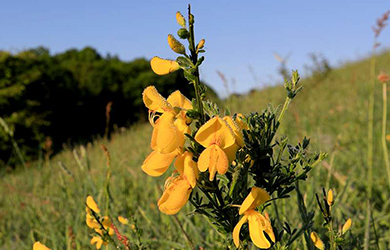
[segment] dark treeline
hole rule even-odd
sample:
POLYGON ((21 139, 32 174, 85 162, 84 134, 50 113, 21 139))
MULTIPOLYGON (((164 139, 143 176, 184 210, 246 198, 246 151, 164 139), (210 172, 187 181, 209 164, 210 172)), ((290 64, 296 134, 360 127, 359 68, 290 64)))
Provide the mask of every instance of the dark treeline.
MULTIPOLYGON (((52 56, 46 48, 40 47, 13 54, 4 51, 0 51, 0 117, 5 120, 13 134, 15 140, 21 149, 25 159, 30 160, 36 158, 44 145, 45 138, 50 137, 53 142, 53 150, 57 151, 61 149, 63 143, 83 143, 95 136, 104 134, 106 126, 106 105, 111 101, 110 125, 111 129, 114 124, 119 127, 128 126, 137 121, 145 121, 147 112, 143 104, 141 95, 144 88, 149 85, 155 85, 161 93, 165 96, 177 89, 189 97, 193 96, 192 88, 183 76, 182 72, 178 72, 164 76, 158 76, 152 72, 148 61, 144 59, 136 59, 130 62, 121 61, 118 57, 108 55, 104 58, 93 48, 87 47, 81 50, 72 49, 52 56)), ((3 126, 0 126, 0 167, 6 165, 13 166, 19 163, 12 145, 12 138, 3 126)))

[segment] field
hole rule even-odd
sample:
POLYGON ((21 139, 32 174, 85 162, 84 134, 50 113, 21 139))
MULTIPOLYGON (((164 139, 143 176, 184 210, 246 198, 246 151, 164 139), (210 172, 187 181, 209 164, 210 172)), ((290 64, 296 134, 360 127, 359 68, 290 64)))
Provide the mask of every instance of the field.
MULTIPOLYGON (((47 161, 43 158, 24 169, 1 173, 0 195, 0 249, 31 249, 33 243, 38 240, 53 249, 92 249, 89 232, 85 222, 85 197, 91 194, 102 208, 106 207, 105 190, 108 169, 106 156, 100 145, 105 145, 109 151, 111 176, 108 184, 112 199, 109 203, 111 216, 119 230, 134 243, 149 249, 188 249, 191 241, 197 249, 225 249, 227 239, 212 227, 205 217, 191 215, 192 207, 188 204, 175 216, 167 216, 158 211, 156 203, 162 193, 164 180, 169 174, 156 178, 149 177, 139 168, 150 151, 149 146, 152 127, 148 124, 138 124, 127 130, 118 130, 109 141, 98 138, 88 145, 64 148, 63 152, 47 161), (129 225, 122 225, 115 219, 120 215, 131 219, 129 225)), ((307 182, 301 185, 308 209, 315 211, 315 227, 321 236, 326 232, 320 228, 323 222, 315 198, 315 193, 321 193, 323 188, 335 190, 335 205, 333 209, 337 221, 342 225, 347 218, 352 218, 353 225, 348 237, 348 244, 342 249, 361 249, 365 238, 365 230, 367 195, 367 117, 370 74, 370 58, 357 62, 347 63, 323 76, 306 77, 300 81, 304 88, 290 106, 279 133, 287 135, 292 144, 300 142, 306 134, 311 140, 310 150, 327 152, 330 156, 311 172, 307 182)), ((390 195, 386 171, 383 160, 381 143, 382 91, 381 83, 376 82, 375 89, 373 196, 371 207, 370 249, 390 249, 390 195)), ((230 97, 223 103, 233 112, 247 113, 262 110, 270 103, 275 106, 282 104, 285 98, 285 89, 281 86, 275 86, 241 96, 230 97)), ((280 219, 299 228, 301 222, 294 192, 293 197, 287 201, 277 201, 280 219)), ((377 56, 377 73, 390 68, 390 52, 377 56)), ((274 205, 268 211, 272 217, 276 212, 274 205)), ((305 249, 299 240, 296 249, 305 249)))

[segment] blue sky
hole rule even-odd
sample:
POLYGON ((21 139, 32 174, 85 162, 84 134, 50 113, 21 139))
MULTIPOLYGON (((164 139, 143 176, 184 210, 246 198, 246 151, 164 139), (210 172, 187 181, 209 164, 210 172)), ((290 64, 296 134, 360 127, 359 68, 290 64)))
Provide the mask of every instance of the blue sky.
MULTIPOLYGON (((199 0, 190 2, 195 16, 196 39, 206 38, 206 58, 201 70, 201 78, 214 88, 222 96, 227 94, 216 71, 223 72, 230 83, 235 83, 231 90, 237 92, 245 92, 253 88, 260 88, 274 83, 279 80, 277 73, 278 63, 272 54, 276 52, 283 56, 291 53, 288 67, 304 72, 304 65, 310 62, 308 53, 322 53, 334 66, 347 60, 354 60, 367 55, 372 47, 373 39, 372 27, 376 19, 390 8, 390 1, 382 0, 359 0, 297 1, 279 0, 232 1, 215 0, 211 1, 199 0)), ((176 10, 186 14, 188 1, 120 1, 116 0, 110 1, 69 0, 65 1, 31 0, 3 1, 0 11, 0 49, 10 50, 14 52, 41 45, 49 48, 53 54, 72 48, 94 47, 104 55, 108 53, 117 55, 123 60, 130 60, 140 57, 150 58, 156 55, 167 58, 175 58, 175 54, 169 49, 166 38, 169 33, 176 34, 178 27, 175 18, 176 10)), ((383 46, 389 46, 390 31, 388 26, 379 39, 383 46)))

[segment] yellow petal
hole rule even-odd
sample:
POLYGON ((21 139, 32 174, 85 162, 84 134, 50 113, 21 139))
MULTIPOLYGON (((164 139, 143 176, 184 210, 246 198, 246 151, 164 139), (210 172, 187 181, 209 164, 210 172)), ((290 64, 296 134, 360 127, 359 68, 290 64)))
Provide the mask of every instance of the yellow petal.
POLYGON ((325 248, 325 246, 321 239, 319 238, 316 232, 312 232, 310 236, 315 246, 316 247, 321 250, 324 250, 325 248))
POLYGON ((261 188, 256 187, 252 187, 251 191, 242 204, 240 208, 239 213, 240 215, 244 213, 249 210, 251 210, 259 206, 269 200, 270 198, 269 194, 263 189, 261 188))
POLYGON ((224 151, 226 154, 228 158, 228 162, 231 163, 236 159, 236 153, 240 147, 240 146, 235 143, 234 144, 224 149, 224 151))
POLYGON ((239 240, 240 230, 243 225, 247 220, 248 216, 246 215, 244 215, 236 225, 234 228, 233 233, 233 239, 234 243, 237 248, 239 247, 239 240))
POLYGON ((168 98, 167 100, 169 104, 173 107, 179 107, 179 108, 187 110, 192 109, 192 103, 178 90, 177 90, 171 94, 168 98))
POLYGON ((38 241, 39 242, 35 242, 33 246, 33 250, 51 250, 51 249, 42 244, 38 241))
POLYGON ((235 137, 231 129, 224 120, 217 116, 215 116, 203 125, 198 131, 195 137, 196 141, 206 148, 213 144, 217 144, 220 148, 224 149, 234 144, 235 142, 235 137))
POLYGON ((184 142, 184 136, 178 129, 174 124, 174 115, 170 112, 166 112, 158 119, 155 126, 153 130, 151 146, 152 149, 159 152, 164 154, 171 153, 178 148, 183 146, 184 142))
POLYGON ((92 196, 88 196, 86 200, 86 203, 88 208, 93 210, 96 213, 100 213, 100 210, 97 205, 92 196))
POLYGON ((236 117, 235 121, 238 126, 240 130, 248 130, 248 126, 244 120, 245 120, 245 118, 243 114, 239 113, 236 116, 236 117))
POLYGON ((176 19, 178 24, 184 28, 186 27, 186 23, 185 19, 182 14, 178 11, 176 14, 176 19))
POLYGON ((158 75, 163 75, 171 73, 180 69, 180 67, 178 63, 176 61, 163 59, 158 57, 153 57, 150 62, 152 70, 158 75))
POLYGON ((271 247, 271 244, 266 237, 264 233, 265 227, 267 227, 266 221, 267 222, 265 217, 259 213, 253 210, 251 210, 248 214, 248 220, 250 237, 252 241, 257 247, 267 249, 271 247))
POLYGON ((145 160, 141 168, 147 174, 154 177, 160 176, 166 172, 169 167, 176 156, 177 155, 177 151, 171 152, 173 153, 163 154, 161 153, 153 150, 145 160))
POLYGON ((145 105, 149 110, 156 111, 161 113, 165 111, 169 111, 173 109, 166 99, 162 96, 161 95, 154 86, 147 86, 149 87, 145 88, 142 95, 143 101, 145 105))
POLYGON ((100 249, 103 243, 103 241, 99 236, 95 236, 91 239, 90 244, 92 244, 92 245, 96 243, 96 249, 100 249))
POLYGON ((327 197, 327 202, 329 206, 332 206, 334 202, 334 197, 333 190, 331 189, 329 189, 327 197))
POLYGON ((88 227, 93 229, 100 228, 100 224, 96 221, 96 219, 91 216, 90 217, 87 213, 86 218, 86 223, 88 227))
POLYGON ((193 161, 193 154, 190 152, 186 151, 180 156, 179 156, 175 162, 175 167, 178 171, 181 176, 188 181, 192 188, 194 188, 196 184, 197 178, 198 180, 199 174, 198 169, 195 161, 193 161))
POLYGON ((173 180, 168 186, 164 192, 162 196, 158 202, 158 206, 160 211, 168 215, 172 215, 177 213, 187 202, 191 193, 192 189, 188 181, 180 177, 173 180))
POLYGON ((342 228, 342 234, 345 234, 350 228, 352 224, 352 220, 349 218, 345 223, 342 228))
POLYGON ((236 122, 230 116, 226 116, 222 119, 227 122, 227 123, 230 127, 235 135, 236 143, 239 147, 243 147, 244 145, 243 135, 241 130, 238 126, 236 122))
POLYGON ((187 120, 184 112, 180 112, 176 117, 174 124, 181 133, 186 134, 191 134, 191 130, 189 125, 186 124, 187 120))
POLYGON ((198 167, 201 172, 205 172, 208 168, 209 172, 209 177, 210 181, 213 181, 216 173, 217 172, 220 174, 224 174, 227 172, 229 164, 228 163, 228 159, 224 151, 217 145, 211 145, 211 146, 207 148, 203 151, 199 157, 198 162, 198 167))
POLYGON ((128 219, 124 218, 126 217, 118 216, 118 220, 120 223, 125 225, 129 223, 128 219))

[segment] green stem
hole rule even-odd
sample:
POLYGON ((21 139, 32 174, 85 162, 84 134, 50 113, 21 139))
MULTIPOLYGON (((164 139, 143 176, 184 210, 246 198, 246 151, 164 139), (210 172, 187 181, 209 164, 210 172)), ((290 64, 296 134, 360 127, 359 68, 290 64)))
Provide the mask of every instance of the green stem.
MULTIPOLYGON (((188 9, 189 31, 190 35, 188 39, 189 43, 189 48, 191 53, 190 57, 194 65, 197 65, 198 59, 198 55, 196 52, 195 45, 194 24, 194 18, 191 13, 191 9, 189 4, 188 9)), ((205 120, 204 119, 204 113, 201 95, 200 90, 200 84, 199 71, 198 66, 195 66, 193 74, 195 78, 195 81, 193 82, 195 91, 197 106, 198 111, 200 114, 200 120, 201 124, 204 124, 205 120)))
POLYGON ((390 167, 388 153, 386 138, 386 132, 387 112, 387 85, 385 82, 383 85, 383 106, 382 125, 382 137, 383 155, 385 164, 388 177, 388 182, 390 188, 390 167))
POLYGON ((367 178, 368 178, 367 187, 368 201, 366 215, 367 216, 366 220, 365 229, 364 250, 369 250, 369 243, 370 217, 369 219, 370 213, 370 209, 369 205, 372 197, 373 173, 373 133, 374 113, 375 105, 374 107, 375 95, 375 74, 376 62, 375 47, 377 42, 375 37, 373 51, 373 56, 371 60, 370 74, 370 78, 371 82, 369 87, 369 91, 370 95, 369 94, 368 119, 368 140, 367 165, 368 169, 367 178))
POLYGON ((288 108, 288 107, 291 102, 291 98, 287 97, 285 101, 282 109, 278 118, 278 122, 277 126, 279 126, 283 118, 285 113, 288 108))

